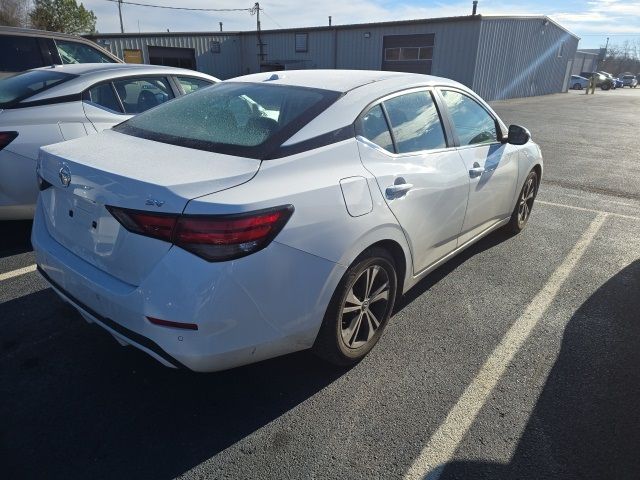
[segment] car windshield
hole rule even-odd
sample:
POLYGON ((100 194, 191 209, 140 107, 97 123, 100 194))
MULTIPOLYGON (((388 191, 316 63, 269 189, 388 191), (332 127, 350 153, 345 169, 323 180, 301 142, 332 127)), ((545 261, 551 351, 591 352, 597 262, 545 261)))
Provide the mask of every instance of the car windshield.
POLYGON ((277 148, 287 139, 336 100, 340 92, 302 87, 250 83, 230 82, 215 85, 159 106, 113 128, 119 132, 152 140, 186 147, 252 158, 265 158, 273 148, 277 148))
POLYGON ((0 79, 0 108, 10 108, 19 102, 28 98, 36 94, 67 81, 75 77, 75 75, 68 74, 53 70, 33 70, 0 79))

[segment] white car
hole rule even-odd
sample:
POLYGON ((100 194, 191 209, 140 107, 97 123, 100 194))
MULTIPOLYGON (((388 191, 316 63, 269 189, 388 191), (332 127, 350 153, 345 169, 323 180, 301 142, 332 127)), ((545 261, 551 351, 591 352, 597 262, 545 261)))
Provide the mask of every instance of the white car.
POLYGON ((359 361, 377 342, 391 314, 395 300, 443 262, 502 225, 516 233, 526 226, 542 175, 541 152, 524 127, 511 126, 508 130, 488 105, 462 84, 442 78, 404 73, 372 71, 309 70, 254 74, 225 82, 150 110, 98 135, 42 148, 38 168, 40 192, 32 235, 38 269, 63 299, 75 307, 87 321, 97 323, 122 342, 140 348, 167 366, 203 371, 221 370, 308 348, 338 365, 359 361), (239 114, 233 107, 244 96, 257 105, 249 116, 239 114))
POLYGON ((33 217, 38 190, 35 180, 35 170, 39 147, 96 133, 119 123, 138 113, 171 99, 210 85, 220 80, 208 75, 190 70, 159 66, 110 63, 94 64, 75 64, 34 69, 0 80, 0 220, 29 219, 33 217))

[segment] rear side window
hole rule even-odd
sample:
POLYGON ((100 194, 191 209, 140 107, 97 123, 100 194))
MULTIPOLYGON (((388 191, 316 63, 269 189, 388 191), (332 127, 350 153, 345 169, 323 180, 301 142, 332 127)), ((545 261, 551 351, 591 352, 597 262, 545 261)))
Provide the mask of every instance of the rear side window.
POLYGON ((386 119, 385 119, 383 111, 380 105, 376 105, 369 110, 362 118, 360 121, 359 134, 387 151, 393 152, 394 150, 393 144, 386 119))
POLYGON ((57 49, 63 64, 94 63, 116 63, 115 61, 95 48, 85 44, 73 41, 59 40, 55 40, 57 49))
POLYGON ((447 90, 442 90, 442 94, 443 98, 459 140, 461 146, 498 142, 495 119, 480 105, 475 101, 469 97, 459 92, 447 90))
POLYGON ((214 83, 202 79, 191 77, 184 77, 178 76, 176 78, 180 84, 186 94, 188 94, 205 87, 212 85, 214 83))
POLYGON ((36 38, 21 36, 10 36, 0 35, 0 71, 9 72, 20 72, 30 69, 44 66, 42 55, 36 38))
POLYGON ((173 98, 174 96, 166 78, 161 77, 133 78, 114 80, 113 83, 124 108, 125 113, 133 115, 144 112, 173 98))
POLYGON ((117 113, 123 113, 120 104, 110 83, 104 83, 91 88, 88 92, 90 102, 96 105, 107 109, 117 113))
POLYGON ((53 70, 33 70, 8 77, 0 79, 0 108, 9 108, 14 105, 52 87, 65 82, 75 77, 75 75, 60 72, 53 70))
POLYGON ((241 82, 236 83, 224 82, 182 97, 139 115, 115 127, 116 131, 170 144, 252 158, 265 158, 274 149, 299 130, 314 117, 323 111, 339 97, 339 92, 311 88, 241 82))
POLYGON ((447 146, 440 117, 430 92, 420 91, 395 97, 383 102, 388 114, 396 146, 397 153, 408 153, 443 148, 447 146))

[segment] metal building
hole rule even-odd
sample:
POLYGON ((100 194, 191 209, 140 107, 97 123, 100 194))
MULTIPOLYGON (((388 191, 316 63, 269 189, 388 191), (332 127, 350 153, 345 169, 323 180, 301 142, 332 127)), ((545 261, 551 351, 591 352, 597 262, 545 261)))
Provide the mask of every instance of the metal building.
POLYGON ((488 100, 541 95, 566 91, 573 64, 579 38, 546 16, 470 16, 293 29, 240 32, 101 34, 89 37, 126 61, 171 65, 197 69, 224 79, 261 71, 322 68, 392 70, 431 74, 451 78, 468 86, 488 100))

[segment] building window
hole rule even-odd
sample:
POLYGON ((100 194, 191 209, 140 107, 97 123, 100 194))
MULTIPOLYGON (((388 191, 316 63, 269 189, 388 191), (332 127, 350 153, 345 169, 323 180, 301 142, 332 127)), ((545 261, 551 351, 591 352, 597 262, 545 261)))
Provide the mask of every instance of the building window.
POLYGON ((219 41, 212 41, 210 45, 210 47, 211 53, 212 53, 216 54, 221 53, 221 46, 219 41))
POLYGON ((308 52, 308 33, 304 32, 306 33, 296 33, 295 36, 295 52, 308 52))
POLYGON ((423 61, 432 60, 433 54, 433 47, 394 47, 385 49, 385 61, 423 61))
POLYGON ((566 42, 562 41, 559 46, 558 51, 558 58, 562 58, 564 54, 564 49, 565 43, 566 42))

